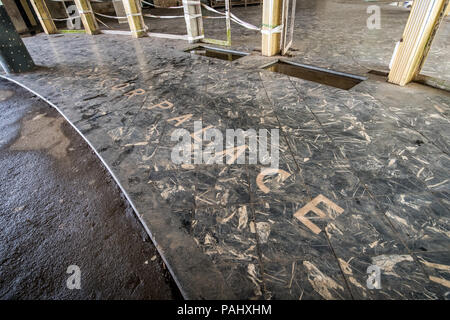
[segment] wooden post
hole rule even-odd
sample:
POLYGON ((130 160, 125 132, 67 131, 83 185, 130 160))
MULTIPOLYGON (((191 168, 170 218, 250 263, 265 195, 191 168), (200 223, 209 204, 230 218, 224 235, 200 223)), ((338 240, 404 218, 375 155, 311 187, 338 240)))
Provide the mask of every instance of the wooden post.
MULTIPOLYGON (((122 17, 126 15, 124 7, 122 0, 113 0, 113 4, 116 14, 118 17, 122 17)), ((125 17, 124 19, 118 19, 119 24, 128 23, 128 21, 125 17)))
POLYGON ((30 22, 33 27, 36 26, 37 26, 37 21, 36 21, 34 16, 29 5, 28 4, 26 0, 20 0, 20 2, 26 14, 26 15, 30 22))
POLYGON ((227 40, 223 40, 213 39, 202 37, 204 38, 200 40, 204 43, 207 43, 226 46, 231 46, 231 22, 230 9, 231 1, 229 0, 224 0, 225 2, 225 12, 226 28, 226 32, 227 40))
POLYGON ((140 1, 136 0, 122 0, 123 4, 127 17, 130 29, 132 33, 133 37, 137 38, 147 36, 147 28, 144 22, 141 9, 140 1))
POLYGON ((292 0, 291 18, 289 18, 289 3, 291 0, 284 0, 282 8, 282 18, 281 22, 283 26, 282 25, 281 42, 281 55, 285 55, 291 46, 293 42, 293 37, 295 21, 296 7, 296 0, 292 0), (289 42, 288 39, 288 33, 289 35, 289 42))
POLYGON ((85 29, 86 33, 92 35, 100 33, 100 31, 93 11, 89 0, 74 0, 76 6, 81 18, 83 25, 85 29))
POLYGON ((38 18, 43 29, 46 34, 53 34, 58 33, 58 31, 51 17, 50 13, 44 0, 30 0, 33 7, 38 18))
POLYGON ((194 43, 199 41, 204 38, 204 33, 202 16, 200 0, 195 1, 193 0, 183 0, 183 6, 186 24, 187 34, 189 43, 194 43))
POLYGON ((394 55, 392 61, 392 66, 388 78, 389 82, 403 86, 412 81, 419 73, 424 63, 431 46, 432 41, 440 24, 443 19, 449 0, 414 0, 412 8, 402 38, 394 55))
POLYGON ((264 0, 263 3, 262 36, 262 55, 267 56, 279 55, 280 51, 281 27, 280 27, 282 15, 282 4, 283 0, 264 0))
MULTIPOLYGON (((62 1, 61 4, 68 18, 70 17, 70 14, 64 1, 62 1)), ((68 20, 67 21, 67 27, 71 30, 75 29, 75 27, 71 19, 70 19, 68 20)))
MULTIPOLYGON (((231 29, 230 10, 230 6, 231 0, 225 0, 225 7, 226 19, 226 23, 227 37, 226 44, 227 46, 231 46, 231 29)), ((245 3, 245 7, 247 4, 248 3, 245 3)))

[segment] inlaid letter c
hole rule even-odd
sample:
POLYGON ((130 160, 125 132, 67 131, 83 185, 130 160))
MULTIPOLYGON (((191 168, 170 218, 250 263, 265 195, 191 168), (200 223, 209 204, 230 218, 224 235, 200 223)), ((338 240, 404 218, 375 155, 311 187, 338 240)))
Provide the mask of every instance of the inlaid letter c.
POLYGON ((281 177, 282 182, 286 180, 291 174, 281 169, 271 168, 266 168, 259 173, 256 179, 256 183, 259 189, 265 193, 267 193, 266 194, 270 192, 270 189, 264 184, 263 180, 265 176, 269 175, 273 175, 279 173, 281 177))

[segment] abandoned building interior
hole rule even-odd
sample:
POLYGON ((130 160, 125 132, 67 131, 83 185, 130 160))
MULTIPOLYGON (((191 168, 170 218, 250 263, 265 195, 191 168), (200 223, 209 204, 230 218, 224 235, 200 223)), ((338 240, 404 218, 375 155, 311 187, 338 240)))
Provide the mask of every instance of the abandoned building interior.
POLYGON ((450 299, 450 9, 449 0, 380 1, 366 0, 0 0, 0 209, 0 299, 243 299, 247 300, 360 299, 450 299), (81 270, 81 289, 68 290, 69 270, 81 270))

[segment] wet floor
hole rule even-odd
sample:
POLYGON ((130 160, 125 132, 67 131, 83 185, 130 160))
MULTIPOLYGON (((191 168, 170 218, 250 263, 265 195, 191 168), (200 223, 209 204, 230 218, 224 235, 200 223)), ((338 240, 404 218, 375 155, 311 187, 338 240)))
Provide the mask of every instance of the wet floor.
MULTIPOLYGON (((261 57, 257 50, 260 40, 254 31, 246 30, 234 37, 241 29, 233 25, 233 49, 253 54, 233 62, 184 53, 189 44, 183 41, 147 37, 140 39, 119 35, 38 35, 25 41, 36 63, 43 67, 35 72, 7 76, 50 100, 86 137, 117 178, 155 242, 186 297, 195 299, 444 299, 449 297, 449 185, 449 132, 450 97, 448 93, 414 83, 401 87, 387 83, 385 78, 373 74, 350 90, 343 90, 261 69, 276 58, 261 57), (202 121, 203 128, 214 127, 224 134, 230 128, 279 130, 280 173, 272 179, 261 176, 264 164, 178 165, 171 160, 171 152, 177 145, 171 138, 179 128, 195 132, 194 121, 202 121), (367 286, 369 266, 379 266, 382 286, 375 290, 367 286), (305 220, 306 209, 312 212, 305 220)), ((367 4, 340 0, 318 1, 299 1, 293 54, 289 61, 362 75, 371 70, 382 70, 388 65, 392 50, 403 30, 408 12, 383 5, 383 30, 366 30, 367 4)), ((252 8, 233 8, 233 12, 258 25, 261 20, 252 8)), ((185 32, 183 24, 170 29, 166 20, 150 24, 150 31, 185 32)), ((205 36, 222 39, 224 29, 218 21, 216 30, 205 24, 205 36)), ((433 47, 428 62, 443 56, 445 41, 433 47)), ((433 63, 428 70, 448 70, 445 65, 433 63)))
MULTIPOLYGON (((232 62, 194 55, 172 48, 174 42, 107 35, 89 36, 84 35, 56 37, 43 35, 30 38, 27 45, 37 64, 45 66, 36 72, 7 76, 46 97, 62 111, 90 142, 115 175, 157 244, 186 298, 258 299, 442 299, 448 296, 448 267, 448 228, 450 224, 448 208, 449 94, 443 91, 413 83, 405 87, 388 84, 383 77, 373 75, 350 90, 343 90, 265 70, 259 67, 270 62, 254 54, 232 62), (264 164, 178 165, 171 160, 171 153, 176 144, 171 138, 176 130, 182 128, 194 133, 193 122, 201 119, 203 128, 214 127, 224 134, 228 128, 280 130, 279 166, 283 174, 281 179, 260 179, 264 164), (367 288, 367 268, 372 265, 380 266, 383 286, 379 291, 367 288), (298 216, 320 199, 324 218, 311 217, 312 225, 298 216), (82 63, 88 53, 96 58, 88 65, 82 63)), ((334 70, 345 71, 339 65, 334 70)))
POLYGON ((154 246, 116 185, 90 148, 58 112, 20 87, 1 79, 0 86, 0 288, 0 299, 168 299, 181 298, 179 293, 154 246), (68 289, 66 282, 70 275, 65 272, 70 265, 79 266, 81 273, 81 289, 68 289))

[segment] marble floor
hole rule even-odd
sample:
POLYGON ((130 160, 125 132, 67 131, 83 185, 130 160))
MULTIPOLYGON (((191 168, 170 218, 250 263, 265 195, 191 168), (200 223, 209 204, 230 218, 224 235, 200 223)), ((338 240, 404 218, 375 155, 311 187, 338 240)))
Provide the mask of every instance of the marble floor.
MULTIPOLYGON (((236 44, 233 48, 250 52, 246 57, 230 62, 189 54, 182 51, 190 46, 182 41, 151 38, 139 39, 116 35, 41 35, 23 39, 39 69, 30 73, 1 76, 23 85, 55 106, 88 141, 118 182, 156 245, 184 296, 195 299, 447 299, 450 291, 450 156, 450 96, 448 92, 416 84, 400 87, 387 83, 384 78, 367 73, 371 69, 385 69, 391 52, 385 52, 386 42, 379 32, 366 39, 367 31, 353 34, 351 44, 342 37, 346 30, 336 30, 334 18, 320 21, 313 16, 311 34, 303 41, 296 38, 292 60, 366 76, 367 80, 347 91, 263 70, 259 67, 278 58, 261 57, 251 44, 236 44), (183 127, 193 133, 196 120, 225 133, 225 129, 279 129, 280 174, 261 178, 262 164, 219 164, 177 165, 170 158, 176 143, 170 139, 174 131, 183 127), (381 289, 367 286, 369 265, 380 268, 381 289), (366 41, 379 45, 370 54, 366 41), (354 52, 351 60, 346 52, 354 52)), ((425 69, 433 73, 440 67, 449 76, 448 62, 438 55, 449 51, 447 39, 425 69)), ((352 1, 329 1, 335 9, 352 1)), ((299 1, 299 8, 312 11, 306 1, 299 1)), ((258 12, 259 6, 238 9, 258 12)), ((355 23, 340 24, 344 27, 355 29, 355 23)))

